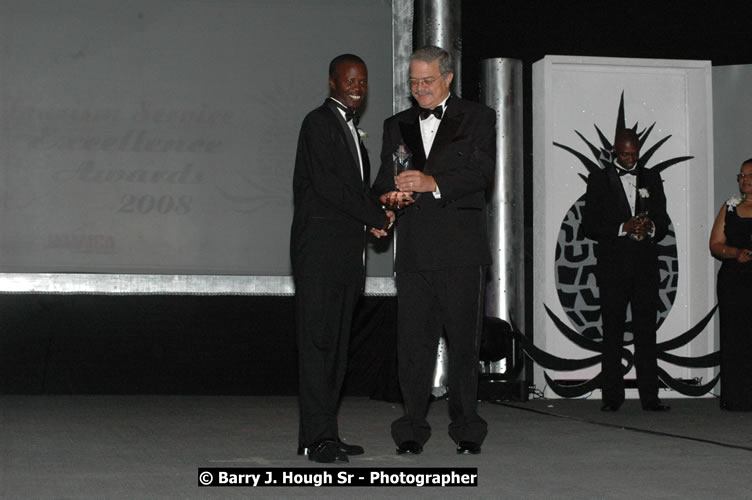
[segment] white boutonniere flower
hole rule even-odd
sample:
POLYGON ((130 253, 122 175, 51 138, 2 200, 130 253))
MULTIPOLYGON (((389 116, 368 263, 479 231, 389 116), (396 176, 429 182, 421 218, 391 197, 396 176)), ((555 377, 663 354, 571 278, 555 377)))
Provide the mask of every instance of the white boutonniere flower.
POLYGON ((735 195, 737 196, 733 196, 726 201, 727 209, 729 212, 733 212, 735 207, 737 206, 745 200, 744 196, 740 195, 735 195))
POLYGON ((644 188, 639 188, 638 191, 639 196, 644 199, 649 198, 649 193, 648 189, 644 188))
POLYGON ((358 128, 357 130, 361 144, 368 136, 368 134, 364 131, 362 129, 358 128))

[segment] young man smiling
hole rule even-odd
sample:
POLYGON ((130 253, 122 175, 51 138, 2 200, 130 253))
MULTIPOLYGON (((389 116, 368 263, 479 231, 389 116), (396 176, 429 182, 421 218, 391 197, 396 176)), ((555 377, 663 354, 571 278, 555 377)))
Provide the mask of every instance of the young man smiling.
POLYGON ((299 452, 318 462, 348 461, 348 455, 363 454, 363 447, 344 443, 340 438, 337 423, 337 412, 342 384, 346 369, 349 338, 354 308, 365 282, 366 229, 376 237, 383 237, 394 218, 394 213, 384 211, 369 186, 370 168, 367 152, 359 139, 357 127, 358 113, 367 95, 368 77, 366 65, 357 55, 344 54, 331 61, 329 71, 330 98, 305 117, 300 132, 293 179, 294 213, 291 234, 291 258, 296 289, 295 301, 296 333, 299 356, 299 405, 300 413, 299 452))

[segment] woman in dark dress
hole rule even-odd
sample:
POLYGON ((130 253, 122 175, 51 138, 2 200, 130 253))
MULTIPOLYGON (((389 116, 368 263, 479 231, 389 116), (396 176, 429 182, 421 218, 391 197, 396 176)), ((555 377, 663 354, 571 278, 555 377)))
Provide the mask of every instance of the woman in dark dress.
POLYGON ((743 163, 737 177, 740 195, 731 198, 722 206, 713 226, 710 239, 710 250, 713 256, 722 261, 717 281, 717 291, 720 319, 720 338, 721 408, 729 410, 752 410, 752 304, 750 300, 752 293, 752 221, 752 158, 743 163))

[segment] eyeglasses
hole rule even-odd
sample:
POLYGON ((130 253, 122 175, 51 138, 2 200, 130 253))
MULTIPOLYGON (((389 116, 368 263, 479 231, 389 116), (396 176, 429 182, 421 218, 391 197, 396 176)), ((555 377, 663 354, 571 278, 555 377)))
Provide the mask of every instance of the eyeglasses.
POLYGON ((436 77, 428 77, 419 79, 413 78, 409 78, 408 82, 411 88, 416 88, 420 86, 432 87, 435 82, 443 75, 436 77))
POLYGON ((746 177, 752 177, 752 173, 745 174, 741 173, 736 176, 737 181, 741 181, 742 180, 746 177))

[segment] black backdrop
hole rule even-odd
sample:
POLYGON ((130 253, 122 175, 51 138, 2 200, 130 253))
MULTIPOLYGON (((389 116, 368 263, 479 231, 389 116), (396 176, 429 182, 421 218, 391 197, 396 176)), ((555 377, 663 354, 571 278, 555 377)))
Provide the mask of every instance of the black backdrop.
MULTIPOLYGON (((0 393, 160 393, 187 394, 295 394, 296 361, 291 297, 57 296, 19 295, 0 297, 0 393)), ((505 57, 523 60, 526 217, 526 247, 530 252, 532 140, 531 125, 531 93, 532 63, 549 54, 711 60, 714 65, 752 64, 752 37, 746 5, 733 3, 700 3, 675 1, 614 3, 511 0, 504 1, 463 1, 463 96, 475 100, 478 95, 478 69, 482 58, 505 57)), ((394 298, 364 298, 354 328, 353 349, 346 393, 392 399, 395 393, 394 317, 396 308, 394 298)), ((531 256, 526 254, 527 304, 532 303, 531 256)), ((531 325, 533 311, 528 307, 526 324, 531 325)))
MULTIPOLYGON (((202 296, 148 296, 34 295, 0 295, 0 393, 49 394, 230 394, 283 395, 297 394, 297 370, 292 297, 202 296)), ((394 401, 399 399, 396 377, 395 327, 396 301, 395 297, 368 297, 361 300, 354 320, 349 367, 345 387, 346 394, 394 401)))

